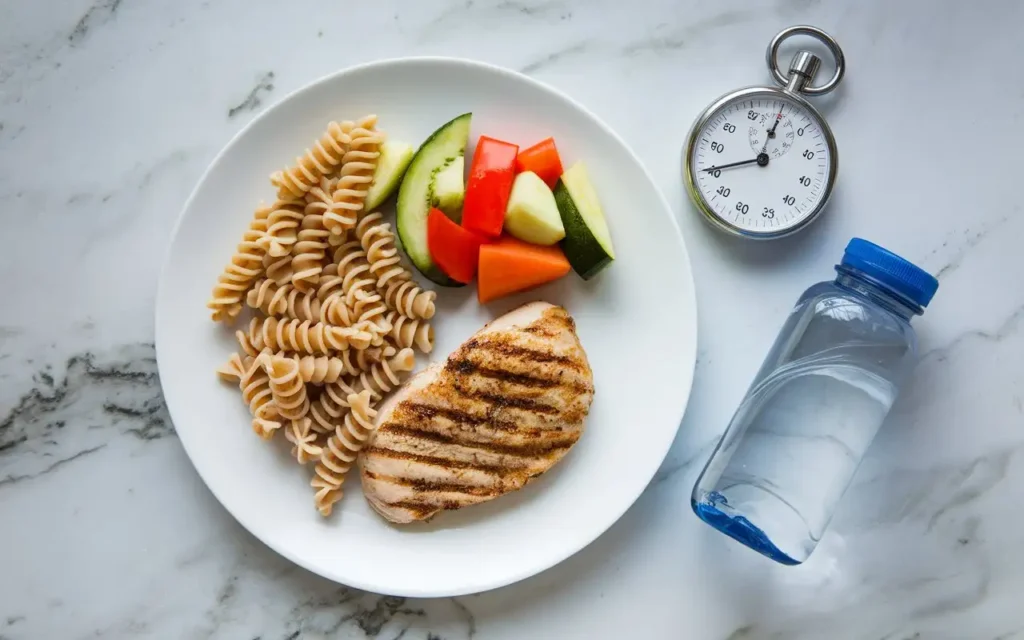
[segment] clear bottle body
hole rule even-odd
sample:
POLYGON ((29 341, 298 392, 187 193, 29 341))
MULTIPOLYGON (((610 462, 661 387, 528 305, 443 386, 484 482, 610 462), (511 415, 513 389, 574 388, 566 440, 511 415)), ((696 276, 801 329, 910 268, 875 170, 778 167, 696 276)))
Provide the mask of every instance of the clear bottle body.
POLYGON ((786 564, 802 563, 815 548, 870 443, 887 414, 916 359, 916 337, 909 320, 920 308, 856 269, 840 266, 837 280, 814 285, 801 296, 696 485, 691 500, 694 511, 705 522, 767 556, 786 564))

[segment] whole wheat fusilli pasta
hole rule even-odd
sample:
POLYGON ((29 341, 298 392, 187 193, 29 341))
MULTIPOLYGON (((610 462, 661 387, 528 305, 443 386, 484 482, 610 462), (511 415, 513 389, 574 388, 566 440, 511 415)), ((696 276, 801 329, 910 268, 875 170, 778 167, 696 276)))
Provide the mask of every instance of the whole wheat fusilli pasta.
POLYGON ((279 196, 283 199, 289 197, 301 197, 320 181, 322 177, 330 174, 340 165, 348 148, 349 140, 347 130, 351 128, 353 123, 349 122, 344 123, 330 122, 326 131, 302 157, 296 158, 295 165, 271 175, 271 181, 278 189, 279 196))
POLYGON ((348 401, 350 408, 342 423, 337 426, 321 452, 320 462, 316 465, 311 485, 315 490, 315 504, 322 516, 330 516, 334 504, 341 499, 343 494, 341 489, 346 475, 373 429, 376 412, 371 405, 371 397, 368 391, 349 395, 348 401))
POLYGON ((409 348, 414 347, 424 353, 429 353, 433 350, 434 336, 433 328, 428 321, 411 319, 403 316, 394 310, 387 314, 386 321, 392 325, 388 335, 390 340, 397 348, 409 348))
POLYGON ((263 264, 265 271, 266 277, 279 285, 291 284, 293 272, 292 265, 292 255, 286 255, 274 257, 268 254, 263 257, 263 264))
POLYGON ((295 319, 283 320, 273 317, 261 319, 255 317, 251 322, 248 332, 238 332, 240 344, 244 339, 251 347, 242 346, 248 352, 250 348, 261 352, 265 347, 275 351, 290 351, 315 355, 325 355, 335 351, 342 351, 350 349, 364 349, 369 346, 372 339, 371 335, 354 327, 339 327, 295 319))
MULTIPOLYGON (((305 464, 310 461, 319 460, 323 450, 320 434, 311 429, 312 422, 308 416, 299 420, 292 420, 284 429, 285 439, 292 444, 291 452, 299 464, 305 464)), ((325 437, 322 442, 327 442, 325 437)))
POLYGON ((304 321, 318 322, 321 318, 321 304, 314 292, 301 292, 290 284, 279 285, 268 279, 260 279, 248 293, 246 300, 249 307, 260 310, 267 315, 296 319, 304 321))
POLYGON ((282 426, 277 408, 273 401, 273 396, 270 386, 270 379, 256 358, 250 356, 243 359, 236 352, 230 358, 228 362, 218 370, 218 374, 225 379, 238 381, 244 402, 248 405, 253 418, 252 425, 253 430, 264 439, 269 439, 282 426))
POLYGON ((269 378, 269 383, 273 401, 280 416, 288 420, 299 420, 307 415, 309 408, 309 400, 306 393, 305 383, 299 375, 299 364, 296 359, 278 355, 272 355, 268 352, 263 352, 257 359, 269 378))
POLYGON ((398 386, 415 366, 415 356, 412 349, 405 348, 400 351, 390 358, 386 359, 379 363, 374 365, 360 374, 353 387, 360 391, 369 391, 375 402, 398 386))
POLYGON ((394 347, 373 347, 361 350, 353 350, 338 352, 337 356, 317 356, 307 355, 303 356, 293 355, 298 360, 300 377, 306 382, 316 384, 333 383, 343 376, 355 376, 367 370, 383 358, 392 357, 395 353, 394 347))
POLYGON ((351 326, 356 320, 355 314, 345 303, 344 277, 338 273, 338 265, 333 262, 323 268, 316 294, 320 303, 320 322, 342 326, 351 326))
POLYGON ((383 133, 375 130, 377 117, 370 114, 357 122, 349 135, 350 139, 348 151, 344 155, 333 195, 334 208, 330 211, 324 214, 324 222, 332 237, 331 244, 342 244, 345 233, 355 225, 357 213, 362 210, 368 190, 372 182, 379 157, 379 147, 384 138, 383 133))
POLYGON ((388 307, 398 311, 406 317, 417 319, 430 319, 435 313, 435 292, 423 290, 413 282, 411 272, 402 265, 395 241, 395 237, 390 224, 384 223, 379 211, 360 216, 355 232, 369 264, 371 272, 376 280, 376 286, 388 307))
POLYGON ((342 300, 335 296, 330 303, 324 302, 322 308, 322 314, 329 318, 339 317, 346 313, 352 320, 352 324, 364 323, 364 326, 373 325, 375 336, 382 338, 390 329, 390 325, 384 321, 388 309, 382 298, 376 289, 365 253, 357 241, 353 240, 338 247, 335 253, 337 273, 342 276, 343 303, 345 308, 341 309, 342 300))
POLYGON ((257 209, 251 222, 229 263, 219 276, 207 306, 212 310, 213 321, 224 321, 229 322, 235 319, 242 309, 242 300, 248 290, 264 271, 263 261, 266 253, 262 243, 268 227, 267 219, 270 213, 270 208, 262 206, 257 209))
POLYGON ((351 378, 339 378, 332 383, 324 385, 321 395, 310 406, 310 415, 313 430, 322 433, 330 433, 342 422, 349 407, 348 396, 357 393, 357 389, 350 383, 351 378))
POLYGON ((313 421, 313 429, 322 432, 329 432, 339 423, 348 407, 348 396, 365 390, 376 400, 399 384, 415 365, 414 353, 408 348, 396 353, 385 350, 386 359, 360 372, 358 376, 340 377, 333 382, 324 385, 322 395, 311 405, 310 416, 313 421))
POLYGON ((305 201, 299 199, 279 199, 271 207, 271 211, 268 217, 268 229, 262 240, 264 246, 269 256, 276 257, 288 255, 296 241, 299 227, 304 216, 305 201))
POLYGON ((293 248, 292 265, 293 274, 291 281, 294 287, 303 292, 310 292, 315 290, 319 281, 328 247, 327 238, 329 234, 323 225, 323 219, 319 214, 311 213, 303 218, 298 235, 298 240, 293 248))

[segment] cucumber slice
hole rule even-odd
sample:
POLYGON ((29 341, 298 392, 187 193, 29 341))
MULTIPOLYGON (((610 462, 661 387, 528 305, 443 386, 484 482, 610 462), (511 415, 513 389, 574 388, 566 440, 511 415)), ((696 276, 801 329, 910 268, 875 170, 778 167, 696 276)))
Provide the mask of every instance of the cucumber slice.
POLYGON ((554 195, 564 226, 566 235, 563 245, 566 256, 574 270, 585 280, 590 279, 614 260, 614 251, 608 227, 597 196, 583 162, 578 162, 563 174, 556 185, 554 195))
POLYGON ((396 190, 414 154, 414 148, 409 144, 390 140, 384 142, 380 148, 380 154, 372 183, 367 193, 365 204, 365 210, 370 212, 376 209, 388 199, 396 190))
POLYGON ((462 209, 465 193, 464 166, 464 156, 459 156, 444 168, 437 172, 431 184, 430 191, 431 205, 441 210, 451 219, 456 222, 461 223, 462 209))
POLYGON ((533 172, 527 171, 517 175, 513 184, 504 221, 504 228, 510 235, 526 242, 545 246, 554 245, 565 237, 565 229, 554 197, 551 190, 539 176, 533 172))
POLYGON ((431 206, 430 197, 431 183, 438 172, 464 155, 470 132, 471 112, 457 117, 439 128, 424 142, 414 156, 401 183, 396 210, 396 225, 401 243, 410 260, 425 277, 442 286, 464 286, 445 276, 431 258, 427 242, 427 217, 431 206))

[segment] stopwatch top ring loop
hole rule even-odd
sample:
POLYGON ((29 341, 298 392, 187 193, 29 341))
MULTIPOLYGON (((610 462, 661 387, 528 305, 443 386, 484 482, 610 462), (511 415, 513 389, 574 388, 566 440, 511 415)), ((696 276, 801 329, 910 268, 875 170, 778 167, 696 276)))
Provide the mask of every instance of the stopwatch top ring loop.
POLYGON ((779 48, 783 41, 793 36, 800 35, 808 36, 816 39, 823 43, 832 53, 835 63, 835 72, 830 80, 820 86, 802 86, 800 91, 810 96, 824 95, 835 89, 845 74, 845 57, 838 43, 834 38, 824 31, 815 27, 806 25, 797 25, 782 30, 774 37, 768 47, 766 54, 766 61, 776 82, 785 87, 789 84, 790 80, 780 69, 777 58, 779 48))

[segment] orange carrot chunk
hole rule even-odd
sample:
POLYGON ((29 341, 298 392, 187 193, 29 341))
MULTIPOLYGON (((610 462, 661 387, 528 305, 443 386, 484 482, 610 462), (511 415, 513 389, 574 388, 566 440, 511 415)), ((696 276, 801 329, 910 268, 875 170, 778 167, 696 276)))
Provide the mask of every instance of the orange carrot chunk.
POLYGON ((570 264, 559 246, 541 246, 529 244, 508 236, 503 236, 492 244, 486 244, 480 247, 478 275, 478 299, 482 304, 502 297, 548 283, 564 276, 570 271, 570 264))

